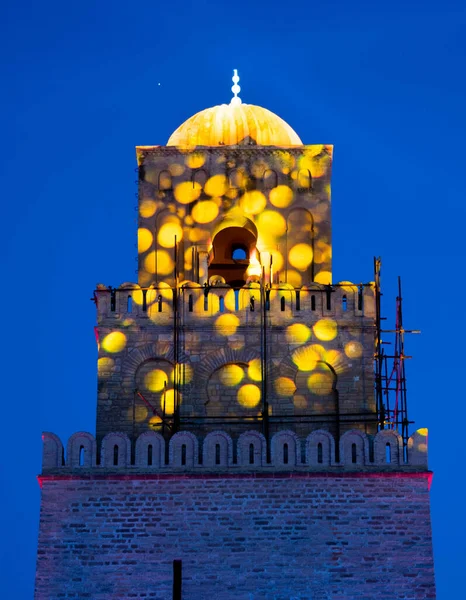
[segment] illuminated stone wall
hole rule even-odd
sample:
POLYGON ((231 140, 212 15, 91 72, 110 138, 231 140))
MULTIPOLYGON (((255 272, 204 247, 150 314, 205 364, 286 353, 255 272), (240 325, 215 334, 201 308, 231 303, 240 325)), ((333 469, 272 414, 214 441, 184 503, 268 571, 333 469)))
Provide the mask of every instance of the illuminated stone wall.
POLYGON ((325 432, 315 432, 302 441, 291 432, 281 432, 272 439, 272 465, 265 465, 265 440, 252 431, 235 445, 226 433, 213 434, 204 443, 201 466, 197 461, 197 439, 188 432, 177 433, 170 442, 169 463, 164 464, 163 438, 152 431, 137 439, 132 465, 129 439, 119 434, 109 434, 103 442, 100 466, 96 466, 96 442, 89 434, 77 433, 69 440, 64 466, 60 439, 45 433, 39 544, 35 600, 66 598, 171 598, 173 559, 183 560, 183 598, 292 599, 381 598, 435 598, 428 488, 431 474, 427 470, 427 439, 425 430, 419 430, 410 439, 407 464, 403 459, 401 438, 393 431, 381 431, 372 441, 358 431, 345 433, 340 444, 341 463, 335 463, 333 439, 325 432), (305 451, 305 462, 297 464, 294 442, 305 451), (289 443, 289 464, 283 464, 284 443, 289 443), (221 445, 220 464, 216 465, 216 444, 221 445), (254 444, 253 465, 249 464, 249 445, 254 444), (184 467, 181 462, 183 444, 187 449, 184 467), (148 446, 152 445, 151 466, 148 462, 148 446), (324 446, 320 463, 317 444, 324 446), (386 463, 386 443, 392 451, 386 463), (356 463, 352 460, 354 444, 356 463))
MULTIPOLYGON (((374 320, 375 315, 374 290, 370 284, 360 289, 347 283, 331 287, 314 284, 299 291, 299 306, 294 288, 279 285, 271 287, 269 310, 265 311, 267 360, 267 393, 272 432, 287 426, 287 418, 298 420, 293 427, 301 435, 323 427, 336 434, 337 409, 341 417, 341 432, 354 427, 375 432, 373 378, 374 320)), ((262 408, 261 333, 260 291, 256 286, 239 289, 236 311, 234 295, 230 305, 228 295, 234 291, 222 286, 207 289, 193 284, 180 290, 178 326, 180 353, 178 371, 180 411, 183 426, 203 434, 219 427, 219 416, 232 420, 248 417, 242 424, 232 422, 229 431, 238 435, 255 422, 259 429, 262 408), (209 424, 192 421, 200 416, 212 419, 209 424), (251 296, 255 296, 254 311, 251 310, 251 296), (225 298, 223 311, 219 307, 221 297, 225 298)), ((128 284, 113 292, 101 286, 97 291, 99 352, 98 367, 99 385, 97 419, 97 434, 100 440, 108 431, 121 431, 133 436, 150 429, 161 431, 160 419, 155 417, 150 407, 171 417, 174 406, 174 333, 173 290, 166 284, 143 291, 135 284, 128 284), (144 398, 134 393, 137 388, 144 398)))
POLYGON ((207 280, 209 267, 216 260, 214 241, 223 229, 236 227, 240 242, 246 230, 254 244, 251 260, 265 268, 265 277, 275 283, 285 282, 297 287, 316 281, 325 284, 331 283, 331 245, 330 186, 332 146, 313 145, 286 149, 273 149, 255 146, 238 148, 224 147, 183 150, 170 147, 138 148, 139 172, 139 222, 138 239, 139 261, 139 284, 144 287, 159 281, 174 284, 175 238, 179 245, 178 260, 179 281, 187 280, 202 283, 207 280))

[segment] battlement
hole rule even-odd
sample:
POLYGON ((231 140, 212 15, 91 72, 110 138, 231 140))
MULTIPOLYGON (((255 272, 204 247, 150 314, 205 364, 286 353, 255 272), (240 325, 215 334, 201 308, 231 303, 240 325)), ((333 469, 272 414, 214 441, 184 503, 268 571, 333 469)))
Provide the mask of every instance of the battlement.
POLYGON ((217 317, 223 313, 241 315, 246 324, 259 324, 261 319, 261 308, 265 310, 265 314, 277 322, 299 321, 306 322, 322 317, 353 321, 355 317, 375 319, 375 289, 373 283, 357 285, 346 283, 331 285, 316 284, 299 288, 295 288, 289 284, 278 284, 262 289, 258 283, 252 283, 237 290, 225 284, 202 285, 192 282, 185 282, 176 289, 165 283, 159 283, 143 289, 136 283, 126 283, 117 288, 106 287, 100 284, 95 291, 95 299, 99 323, 108 318, 120 318, 124 315, 140 318, 148 318, 157 323, 164 324, 173 314, 175 291, 179 297, 178 310, 185 324, 193 325, 200 320, 204 321, 217 317))
POLYGON ((115 473, 177 473, 182 472, 199 473, 216 472, 230 474, 245 472, 271 473, 279 471, 289 472, 356 471, 372 472, 389 470, 404 471, 427 471, 427 429, 418 429, 409 439, 405 457, 401 436, 394 430, 381 430, 374 436, 368 436, 359 430, 351 430, 342 435, 339 444, 339 460, 336 459, 336 446, 334 438, 329 432, 322 430, 313 431, 304 440, 291 431, 280 431, 271 438, 270 449, 270 462, 267 461, 266 437, 256 431, 247 431, 234 440, 224 431, 211 432, 203 439, 201 449, 199 439, 190 432, 181 431, 173 435, 166 446, 166 441, 160 434, 150 431, 141 434, 133 444, 126 434, 117 432, 106 434, 99 449, 93 435, 85 432, 74 433, 68 441, 65 454, 61 440, 53 433, 43 432, 43 451, 42 474, 115 473))

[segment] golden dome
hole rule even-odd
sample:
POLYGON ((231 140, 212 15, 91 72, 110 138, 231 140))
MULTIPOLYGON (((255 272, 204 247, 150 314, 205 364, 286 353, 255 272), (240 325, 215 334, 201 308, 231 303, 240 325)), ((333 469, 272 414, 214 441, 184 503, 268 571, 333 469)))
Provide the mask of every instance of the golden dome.
POLYGON ((281 118, 267 109, 257 106, 233 102, 227 105, 223 104, 206 109, 191 117, 176 129, 167 142, 167 146, 220 146, 224 145, 255 144, 265 146, 295 146, 302 145, 302 141, 293 129, 281 118))

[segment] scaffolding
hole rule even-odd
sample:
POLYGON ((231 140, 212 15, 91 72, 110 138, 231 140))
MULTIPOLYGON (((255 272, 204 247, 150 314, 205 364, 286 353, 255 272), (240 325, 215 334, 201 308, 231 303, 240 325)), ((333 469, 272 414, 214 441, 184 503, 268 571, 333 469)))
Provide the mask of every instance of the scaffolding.
MULTIPOLYGON (((337 453, 341 429, 345 423, 357 423, 365 428, 369 427, 378 430, 389 429, 396 430, 402 438, 404 447, 407 448, 410 422, 408 412, 405 361, 412 357, 405 355, 405 333, 421 333, 417 330, 405 330, 403 324, 401 277, 398 278, 398 294, 396 298, 395 329, 382 329, 382 321, 386 320, 381 313, 381 258, 374 258, 375 302, 375 317, 373 326, 375 331, 374 372, 375 409, 364 412, 340 412, 339 392, 336 385, 332 392, 334 403, 327 412, 308 412, 289 414, 270 414, 269 397, 269 336, 270 284, 265 283, 265 275, 263 269, 259 290, 259 302, 251 304, 250 311, 260 310, 261 411, 254 416, 228 415, 183 415, 180 406, 181 391, 184 381, 182 357, 182 345, 186 329, 181 308, 184 304, 184 286, 179 284, 178 274, 175 270, 175 284, 172 289, 173 295, 173 347, 174 369, 173 376, 174 398, 174 412, 170 415, 166 414, 165 405, 166 381, 163 396, 161 410, 157 410, 138 389, 134 389, 133 418, 133 430, 135 404, 138 397, 157 418, 163 434, 170 437, 181 429, 195 429, 204 425, 251 426, 259 428, 267 439, 267 447, 270 452, 270 432, 273 427, 304 425, 317 425, 334 429, 337 453), (390 346, 390 351, 386 351, 386 346, 390 346)), ((374 283, 358 285, 358 305, 362 306, 363 290, 365 286, 374 287, 374 283)), ((333 286, 326 286, 322 293, 326 295, 328 303, 333 286)), ((143 290, 144 301, 142 310, 147 310, 145 299, 147 290, 143 290)), ((207 298, 210 288, 206 283, 204 293, 207 298)), ((114 311, 114 294, 116 290, 112 290, 112 305, 114 311)), ((159 304, 162 296, 158 296, 159 304)), ((175 259, 177 249, 175 244, 175 259)))
POLYGON ((405 355, 405 334, 419 334, 420 330, 406 330, 403 325, 403 303, 401 277, 398 277, 398 294, 396 298, 395 319, 395 329, 382 329, 382 323, 385 319, 381 314, 381 258, 374 258, 374 268, 376 295, 376 345, 374 358, 375 376, 375 389, 379 430, 388 429, 397 431, 402 436, 404 452, 406 451, 409 435, 409 425, 413 423, 408 417, 407 388, 406 380, 405 361, 413 357, 405 355), (392 352, 385 352, 385 345, 391 346, 392 352))

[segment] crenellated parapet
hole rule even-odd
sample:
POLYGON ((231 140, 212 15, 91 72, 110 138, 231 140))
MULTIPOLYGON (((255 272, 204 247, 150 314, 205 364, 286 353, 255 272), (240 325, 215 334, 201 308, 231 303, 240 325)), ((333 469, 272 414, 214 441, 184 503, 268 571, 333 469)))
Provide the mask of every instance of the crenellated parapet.
MULTIPOLYGON (((184 324, 193 327, 216 319, 223 314, 235 314, 244 325, 261 325, 261 306, 265 308, 266 315, 277 324, 296 321, 311 322, 320 318, 333 318, 343 322, 353 322, 355 318, 375 318, 375 289, 372 283, 359 285, 347 284, 328 285, 316 284, 297 288, 285 283, 272 285, 262 289, 258 283, 252 282, 239 289, 234 289, 225 283, 215 283, 204 286, 194 282, 186 281, 177 288, 178 303, 177 307, 184 324)), ((170 324, 173 317, 175 289, 164 283, 155 284, 147 289, 133 283, 126 283, 117 288, 113 288, 99 285, 95 291, 98 323, 132 318, 148 320, 160 325, 170 324)))
POLYGON ((279 431, 270 439, 270 462, 267 461, 267 445, 265 437, 257 431, 244 432, 234 441, 225 431, 214 431, 205 436, 202 442, 191 432, 181 431, 173 435, 168 442, 158 433, 150 431, 143 433, 133 443, 126 434, 117 432, 107 434, 98 449, 94 436, 85 432, 78 432, 68 440, 66 455, 61 440, 53 433, 45 432, 42 437, 44 445, 43 450, 42 474, 119 473, 155 472, 160 473, 195 472, 200 473, 215 472, 232 473, 236 472, 315 471, 357 471, 372 472, 389 470, 406 471, 427 471, 427 429, 419 429, 410 437, 405 455, 401 436, 394 430, 384 430, 371 437, 358 430, 349 430, 340 438, 337 455, 335 439, 327 430, 317 430, 302 439, 292 431, 279 431))

